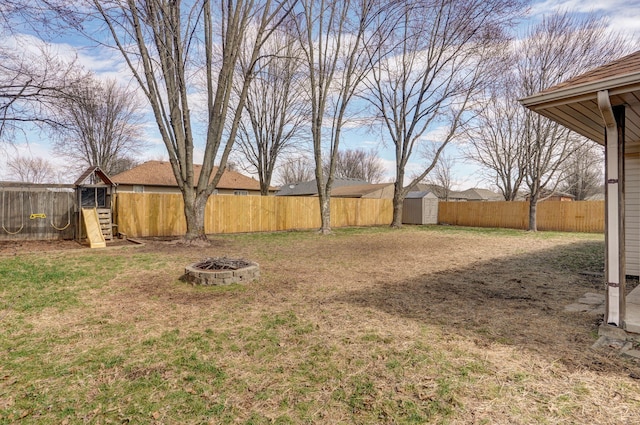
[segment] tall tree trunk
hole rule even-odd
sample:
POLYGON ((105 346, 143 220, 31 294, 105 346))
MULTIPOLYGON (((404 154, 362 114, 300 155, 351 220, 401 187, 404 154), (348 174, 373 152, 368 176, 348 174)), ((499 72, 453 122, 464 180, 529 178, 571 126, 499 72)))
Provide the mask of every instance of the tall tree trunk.
POLYGON ((538 197, 539 199, 537 192, 530 197, 529 208, 529 223, 528 230, 535 232, 537 231, 537 209, 538 197))
POLYGON ((204 194, 195 195, 195 190, 191 190, 185 190, 183 193, 185 220, 186 219, 187 230, 184 238, 187 242, 197 240, 207 240, 205 229, 205 212, 208 196, 204 194))
POLYGON ((402 182, 397 181, 395 185, 394 191, 393 202, 393 215, 392 222, 390 227, 395 228, 402 228, 402 219, 403 203, 404 197, 402 191, 402 182))
POLYGON ((267 196, 269 193, 269 185, 264 181, 260 181, 260 190, 261 196, 267 196))
POLYGON ((317 233, 325 235, 332 233, 331 226, 331 218, 330 197, 324 187, 323 189, 318 191, 319 199, 321 222, 321 226, 317 233))

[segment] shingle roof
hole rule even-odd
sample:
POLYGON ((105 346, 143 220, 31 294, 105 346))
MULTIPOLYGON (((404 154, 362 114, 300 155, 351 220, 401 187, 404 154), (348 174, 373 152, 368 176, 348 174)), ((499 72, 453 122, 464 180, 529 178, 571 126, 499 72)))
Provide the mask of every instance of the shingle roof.
POLYGON ((503 200, 501 195, 487 189, 476 188, 472 188, 461 192, 456 193, 463 195, 466 199, 473 200, 493 200, 491 201, 499 200, 503 200))
MULTIPOLYGON (((154 186, 177 187, 177 183, 172 171, 170 163, 166 161, 147 161, 147 162, 112 177, 112 181, 119 184, 154 186)), ((218 189, 260 190, 260 186, 257 180, 234 171, 226 170, 223 174, 217 186, 218 189)), ((201 165, 194 164, 195 179, 196 183, 201 170, 201 165)), ((214 167, 212 174, 213 176, 219 167, 214 167)))
MULTIPOLYGON (((310 181, 290 184, 282 185, 280 189, 276 194, 278 196, 306 196, 317 195, 317 184, 315 179, 310 181)), ((344 186, 350 186, 368 184, 366 181, 357 179, 343 178, 338 178, 333 181, 332 189, 344 186)))
POLYGON ((575 77, 541 91, 539 94, 549 93, 572 87, 618 77, 633 74, 640 72, 640 50, 599 67, 593 69, 575 77))
POLYGON ((543 91, 519 100, 524 106, 584 136, 601 144, 605 143, 604 123, 598 102, 598 93, 602 92, 608 95, 609 102, 613 107, 623 105, 627 108, 625 128, 625 139, 630 140, 640 140, 640 114, 638 106, 640 102, 640 51, 638 51, 549 88, 543 91))
POLYGON ((376 191, 382 190, 390 186, 393 186, 393 183, 388 183, 372 184, 366 183, 368 184, 351 185, 336 187, 332 187, 331 196, 340 197, 361 197, 376 191))
MULTIPOLYGON (((502 196, 488 189, 473 188, 462 191, 449 190, 448 195, 448 199, 471 200, 490 200, 492 201, 501 200, 502 196)), ((446 190, 444 187, 438 185, 420 183, 416 185, 415 191, 430 191, 440 198, 445 198, 446 190)))

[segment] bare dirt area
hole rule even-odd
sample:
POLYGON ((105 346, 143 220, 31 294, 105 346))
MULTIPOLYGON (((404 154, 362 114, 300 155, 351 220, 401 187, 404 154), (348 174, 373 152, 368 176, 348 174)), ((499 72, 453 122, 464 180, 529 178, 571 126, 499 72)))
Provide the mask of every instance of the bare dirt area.
MULTIPOLYGON (((82 295, 94 318, 119 329, 111 338, 102 334, 99 343, 124 360, 142 340, 145 361, 126 360, 109 374, 111 382, 159 374, 172 385, 186 386, 168 360, 159 360, 160 352, 193 347, 192 355, 214 363, 226 373, 224 387, 206 391, 211 400, 224 398, 224 415, 214 416, 210 423, 258 422, 262 423, 334 423, 449 423, 460 424, 595 423, 633 423, 640 413, 640 364, 614 350, 592 350, 602 316, 563 310, 587 292, 605 292, 602 277, 604 243, 602 235, 539 234, 429 227, 400 230, 368 229, 341 231, 327 237, 309 233, 212 236, 210 246, 190 246, 169 240, 147 240, 134 251, 142 266, 127 268, 119 250, 102 251, 105 260, 120 263, 117 275, 82 295), (259 262, 262 277, 256 282, 226 287, 194 287, 178 280, 186 264, 206 258, 223 256, 259 262)), ((67 329, 85 329, 87 318, 70 315, 32 321, 36 330, 52 322, 67 329)), ((64 349, 71 353, 88 344, 82 336, 64 349)), ((99 331, 93 328, 76 332, 89 338, 99 331)), ((187 388, 198 393, 197 379, 187 388)), ((173 414, 167 406, 158 416, 173 414)), ((159 397, 157 387, 150 397, 159 397)))
MULTIPOLYGON (((0 240, 0 256, 7 256, 23 254, 35 254, 47 252, 60 252, 72 250, 90 250, 88 243, 81 243, 74 240, 46 240, 42 241, 26 240, 0 240)), ((107 247, 112 248, 130 246, 138 245, 134 242, 122 239, 116 239, 107 242, 107 247)))
POLYGON ((68 240, 40 241, 34 241, 27 240, 23 241, 0 241, 0 256, 4 256, 31 253, 35 253, 53 251, 60 251, 74 249, 79 249, 83 247, 82 245, 74 241, 68 240))

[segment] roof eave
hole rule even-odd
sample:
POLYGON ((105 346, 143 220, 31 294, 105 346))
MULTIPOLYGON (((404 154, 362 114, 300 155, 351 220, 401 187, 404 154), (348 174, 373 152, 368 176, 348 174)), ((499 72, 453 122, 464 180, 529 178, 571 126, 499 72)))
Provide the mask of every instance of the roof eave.
POLYGON ((591 82, 575 85, 545 93, 539 93, 518 100, 522 105, 532 110, 536 110, 543 106, 548 108, 551 103, 555 106, 566 103, 595 99, 598 91, 609 90, 610 95, 614 95, 633 91, 640 90, 640 71, 619 76, 611 77, 591 82))

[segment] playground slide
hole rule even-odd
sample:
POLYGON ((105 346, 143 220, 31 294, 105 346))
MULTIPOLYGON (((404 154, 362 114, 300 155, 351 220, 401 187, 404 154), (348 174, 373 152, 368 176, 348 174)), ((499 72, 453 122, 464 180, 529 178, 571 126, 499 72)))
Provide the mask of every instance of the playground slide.
POLYGON ((82 214, 84 223, 90 248, 102 248, 106 247, 106 243, 99 222, 97 210, 94 208, 91 209, 87 208, 82 208, 82 214))

